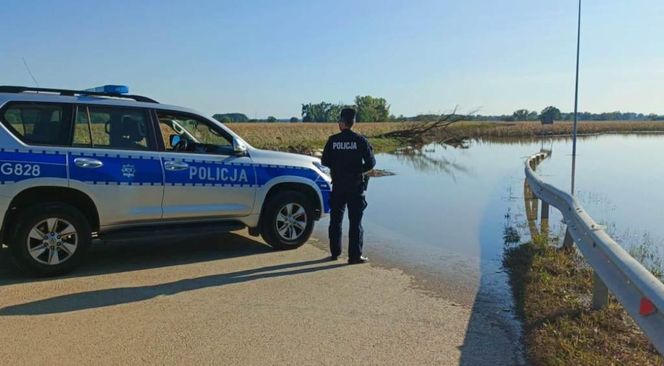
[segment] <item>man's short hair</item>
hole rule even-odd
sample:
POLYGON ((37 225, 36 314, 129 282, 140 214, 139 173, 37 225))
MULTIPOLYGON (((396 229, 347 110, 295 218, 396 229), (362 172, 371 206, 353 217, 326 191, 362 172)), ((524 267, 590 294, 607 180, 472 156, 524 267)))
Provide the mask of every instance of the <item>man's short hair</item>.
POLYGON ((340 114, 340 122, 342 122, 348 127, 352 127, 355 121, 355 117, 356 111, 352 108, 343 108, 340 114))

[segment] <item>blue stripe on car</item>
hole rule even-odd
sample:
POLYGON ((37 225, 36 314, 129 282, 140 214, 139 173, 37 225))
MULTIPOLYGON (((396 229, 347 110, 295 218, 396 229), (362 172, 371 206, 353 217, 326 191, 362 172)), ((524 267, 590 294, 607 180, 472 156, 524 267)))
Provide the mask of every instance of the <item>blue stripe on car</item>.
POLYGON ((92 184, 110 184, 143 185, 162 185, 162 170, 159 158, 151 158, 138 155, 136 156, 120 154, 79 154, 73 153, 69 155, 70 179, 76 180, 92 184), (82 168, 77 166, 73 161, 78 157, 97 158, 103 162, 103 166, 96 168, 82 168))
POLYGON ((34 150, 0 149, 0 183, 4 184, 9 183, 17 182, 29 179, 42 178, 67 178, 66 159, 66 155, 42 150, 34 150))
MULTIPOLYGON (((163 185, 162 162, 159 157, 125 154, 89 153, 63 153, 41 150, 0 149, 0 184, 11 183, 33 178, 67 178, 67 163, 69 163, 69 178, 90 184, 119 185, 163 185), (78 167, 73 161, 78 157, 99 158, 103 163, 102 167, 92 169, 78 167)), ((166 185, 202 186, 261 187, 273 179, 282 176, 294 176, 306 178, 316 183, 322 194, 325 214, 329 212, 329 195, 331 187, 312 169, 291 166, 264 164, 242 164, 230 162, 195 160, 181 160, 189 163, 189 168, 181 171, 165 171, 165 181, 166 185)))
POLYGON ((186 169, 177 171, 165 171, 165 179, 166 185, 181 186, 219 186, 242 187, 249 187, 256 186, 256 176, 253 165, 228 162, 194 160, 187 159, 183 160, 172 160, 185 162, 190 166, 186 169))

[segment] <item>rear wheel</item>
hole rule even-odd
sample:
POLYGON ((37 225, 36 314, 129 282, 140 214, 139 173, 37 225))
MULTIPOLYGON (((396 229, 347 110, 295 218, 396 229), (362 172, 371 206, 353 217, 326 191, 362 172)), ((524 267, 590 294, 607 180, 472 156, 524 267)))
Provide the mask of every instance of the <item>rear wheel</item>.
POLYGON ((61 203, 46 203, 48 204, 31 206, 21 212, 17 218, 17 226, 12 237, 10 245, 13 256, 21 267, 39 276, 49 276, 67 273, 77 266, 80 262, 91 242, 91 231, 89 223, 80 211, 69 205, 61 203))
POLYGON ((304 194, 293 191, 284 191, 277 194, 267 202, 261 220, 261 234, 264 240, 275 249, 294 249, 299 247, 305 243, 309 238, 313 229, 313 218, 314 210, 313 205, 304 194))

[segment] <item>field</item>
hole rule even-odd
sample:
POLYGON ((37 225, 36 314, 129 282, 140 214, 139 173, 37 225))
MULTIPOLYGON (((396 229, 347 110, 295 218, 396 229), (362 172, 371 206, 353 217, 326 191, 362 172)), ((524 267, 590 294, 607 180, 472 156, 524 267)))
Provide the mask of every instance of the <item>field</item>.
MULTIPOLYGON (((323 148, 328 136, 340 132, 336 123, 230 123, 226 125, 255 147, 266 149, 304 153, 311 153, 323 148)), ((379 135, 404 128, 404 123, 358 123, 354 130, 370 138, 375 149, 380 151, 391 150, 397 147, 398 142, 393 139, 378 138, 379 135)))
MULTIPOLYGON (((329 135, 338 132, 337 124, 331 123, 230 123, 226 125, 236 132, 255 147, 276 150, 306 153, 310 154, 322 148, 329 135)), ((431 133, 424 137, 424 141, 440 141, 455 137, 468 138, 522 138, 544 136, 567 135, 571 134, 572 124, 568 122, 560 122, 553 125, 542 125, 538 122, 486 122, 468 121, 457 123, 446 129, 431 133)), ((578 128, 578 134, 646 132, 664 132, 664 122, 636 122, 624 121, 594 122, 580 122, 578 128)), ((378 137, 387 132, 406 129, 414 123, 400 123, 387 122, 383 123, 358 123, 354 129, 368 137, 376 151, 390 151, 409 142, 391 138, 384 138, 378 137)))

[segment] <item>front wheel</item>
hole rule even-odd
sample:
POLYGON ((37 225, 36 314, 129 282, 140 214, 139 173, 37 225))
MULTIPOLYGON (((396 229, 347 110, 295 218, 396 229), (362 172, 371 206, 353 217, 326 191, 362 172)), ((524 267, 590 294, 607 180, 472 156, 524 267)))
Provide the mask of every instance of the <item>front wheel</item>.
POLYGON ((79 264, 91 242, 91 229, 86 219, 79 210, 69 205, 61 203, 48 203, 44 205, 37 205, 29 207, 20 213, 17 219, 18 226, 12 236, 10 247, 13 255, 20 266, 39 276, 49 276, 67 273, 79 264))
POLYGON ((279 193, 267 202, 261 220, 261 234, 264 240, 271 246, 276 249, 294 249, 299 247, 305 243, 309 238, 313 229, 313 222, 314 210, 311 202, 301 193, 293 191, 285 191, 279 193))

